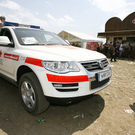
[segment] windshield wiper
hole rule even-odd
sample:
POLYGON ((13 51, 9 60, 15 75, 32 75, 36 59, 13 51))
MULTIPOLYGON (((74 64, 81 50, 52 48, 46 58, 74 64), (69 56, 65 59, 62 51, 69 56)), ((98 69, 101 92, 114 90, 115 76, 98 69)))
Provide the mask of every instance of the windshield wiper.
POLYGON ((59 44, 62 45, 69 46, 69 44, 59 44))
POLYGON ((20 44, 23 45, 29 45, 27 46, 32 45, 46 45, 44 44, 20 44))
POLYGON ((67 44, 63 44, 53 43, 49 43, 45 45, 62 45, 69 46, 67 44))
POLYGON ((58 44, 47 43, 49 44, 45 44, 48 45, 56 45, 58 44))

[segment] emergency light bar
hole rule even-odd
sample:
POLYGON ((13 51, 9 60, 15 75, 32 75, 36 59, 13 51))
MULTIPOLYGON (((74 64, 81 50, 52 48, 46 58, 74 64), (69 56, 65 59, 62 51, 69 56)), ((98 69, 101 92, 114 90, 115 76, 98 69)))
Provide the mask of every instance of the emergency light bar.
POLYGON ((40 26, 30 25, 22 24, 11 22, 4 21, 3 24, 3 25, 8 26, 17 26, 22 27, 33 28, 40 29, 40 26))

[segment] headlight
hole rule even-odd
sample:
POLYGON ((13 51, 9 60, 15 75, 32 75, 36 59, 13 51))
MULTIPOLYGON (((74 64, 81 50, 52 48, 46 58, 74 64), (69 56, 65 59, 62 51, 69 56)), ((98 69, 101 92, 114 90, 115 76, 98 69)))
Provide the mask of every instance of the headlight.
POLYGON ((71 71, 74 72, 80 71, 78 67, 74 62, 62 61, 43 61, 42 63, 45 68, 50 71, 58 73, 66 73, 71 71))

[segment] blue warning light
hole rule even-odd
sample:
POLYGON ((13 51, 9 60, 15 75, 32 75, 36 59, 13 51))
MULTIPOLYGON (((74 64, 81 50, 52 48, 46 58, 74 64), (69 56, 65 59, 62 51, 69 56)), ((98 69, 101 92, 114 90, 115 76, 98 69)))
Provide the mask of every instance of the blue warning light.
POLYGON ((3 24, 3 25, 8 26, 13 26, 22 27, 33 28, 40 29, 40 26, 30 25, 22 24, 11 22, 4 21, 3 24))
POLYGON ((8 26, 18 26, 18 23, 10 22, 5 21, 4 20, 3 25, 8 26))
POLYGON ((38 26, 30 25, 31 29, 32 28, 40 29, 40 26, 38 26))

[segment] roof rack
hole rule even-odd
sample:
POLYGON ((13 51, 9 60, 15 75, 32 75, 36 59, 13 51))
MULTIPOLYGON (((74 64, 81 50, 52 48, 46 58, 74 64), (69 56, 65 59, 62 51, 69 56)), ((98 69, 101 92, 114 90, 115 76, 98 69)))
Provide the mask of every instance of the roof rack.
POLYGON ((3 23, 4 26, 13 26, 22 27, 33 28, 40 29, 40 26, 31 25, 21 24, 13 22, 9 22, 5 21, 3 23))

